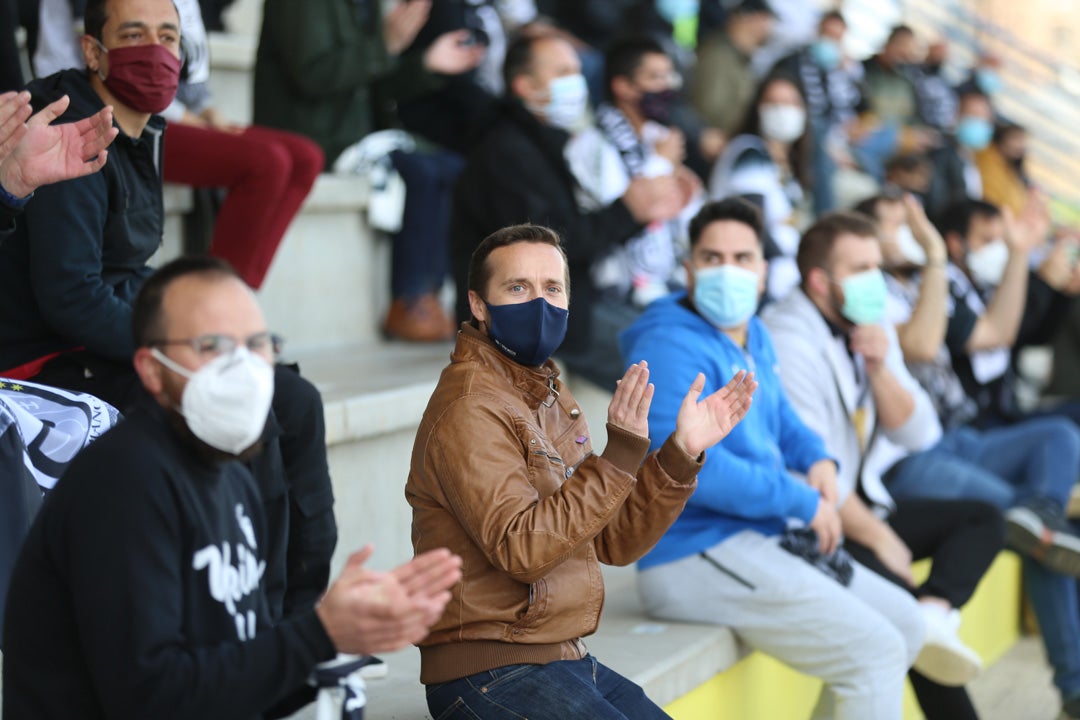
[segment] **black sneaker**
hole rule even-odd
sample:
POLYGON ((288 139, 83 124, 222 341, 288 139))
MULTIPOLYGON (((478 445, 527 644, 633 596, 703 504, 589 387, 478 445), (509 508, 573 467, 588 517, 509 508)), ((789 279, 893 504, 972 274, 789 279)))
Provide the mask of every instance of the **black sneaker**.
POLYGON ((1031 557, 1055 572, 1080 578, 1080 537, 1074 534, 1065 519, 1062 509, 1052 501, 1041 499, 1026 502, 1005 511, 1007 546, 1023 555, 1031 557))

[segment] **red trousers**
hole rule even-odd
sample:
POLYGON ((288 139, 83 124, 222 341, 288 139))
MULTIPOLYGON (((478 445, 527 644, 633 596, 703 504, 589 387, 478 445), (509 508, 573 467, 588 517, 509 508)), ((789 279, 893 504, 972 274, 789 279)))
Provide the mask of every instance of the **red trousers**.
POLYGON ((228 261, 252 288, 260 288, 286 229, 299 209, 324 165, 324 155, 318 145, 304 136, 260 126, 250 126, 237 135, 215 130, 169 122, 166 132, 163 175, 166 182, 203 187, 226 187, 227 194, 215 224, 210 254, 228 261))

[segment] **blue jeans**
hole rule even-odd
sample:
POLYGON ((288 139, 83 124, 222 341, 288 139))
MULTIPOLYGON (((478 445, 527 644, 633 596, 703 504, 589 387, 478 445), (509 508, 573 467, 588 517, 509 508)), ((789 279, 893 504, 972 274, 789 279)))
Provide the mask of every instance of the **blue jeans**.
POLYGON ((525 718, 532 720, 564 720, 568 718, 588 718, 592 720, 630 720, 671 718, 649 700, 639 686, 596 661, 590 654, 580 660, 559 661, 544 665, 511 665, 479 673, 445 683, 426 686, 427 705, 434 720, 448 720, 452 718, 475 720, 525 718))
MULTIPOLYGON (((980 499, 1005 509, 1027 498, 1046 497, 1065 503, 1080 471, 1080 430, 1070 421, 1062 417, 1029 417, 1018 424, 979 431, 969 428, 951 430, 930 450, 911 455, 892 468, 886 476, 888 488, 896 498, 980 499)), ((1038 621, 1049 661, 1054 669, 1054 682, 1065 699, 1080 696, 1080 605, 1077 580, 1051 571, 1035 561, 1025 557, 1023 574, 1025 588, 1038 621)))
POLYGON ((391 287, 392 298, 413 299, 438 290, 449 272, 449 229, 452 191, 458 177, 464 166, 464 159, 455 153, 441 150, 436 152, 391 153, 392 162, 405 183, 406 195, 401 230, 395 235, 392 248, 391 287))
POLYGON ((1017 424, 981 431, 966 427, 948 431, 939 443, 929 450, 911 455, 898 463, 886 476, 888 488, 895 497, 984 500, 1003 510, 1029 498, 1050 498, 1065 506, 1080 471, 1080 430, 1070 421, 1060 417, 1030 418, 1017 424))

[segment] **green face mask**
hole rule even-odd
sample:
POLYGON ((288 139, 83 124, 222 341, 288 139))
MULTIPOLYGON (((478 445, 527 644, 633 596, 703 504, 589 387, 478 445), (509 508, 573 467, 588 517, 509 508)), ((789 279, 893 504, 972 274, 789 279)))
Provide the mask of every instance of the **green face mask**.
POLYGON ((880 270, 873 269, 849 276, 842 281, 841 285, 844 295, 844 303, 840 310, 842 315, 856 325, 877 324, 883 319, 888 291, 884 277, 880 270))

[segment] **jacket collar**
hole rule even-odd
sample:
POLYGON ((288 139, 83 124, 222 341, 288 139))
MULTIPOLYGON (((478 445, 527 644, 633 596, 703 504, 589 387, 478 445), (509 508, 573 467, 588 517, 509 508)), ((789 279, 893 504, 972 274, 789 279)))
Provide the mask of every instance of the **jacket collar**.
POLYGON ((542 366, 536 367, 525 366, 510 359, 499 350, 485 333, 475 327, 470 322, 464 322, 458 335, 456 345, 451 355, 452 363, 474 362, 483 366, 485 370, 493 373, 518 390, 531 408, 536 409, 542 404, 551 407, 558 399, 563 384, 558 380, 559 371, 554 362, 549 359, 542 366))

